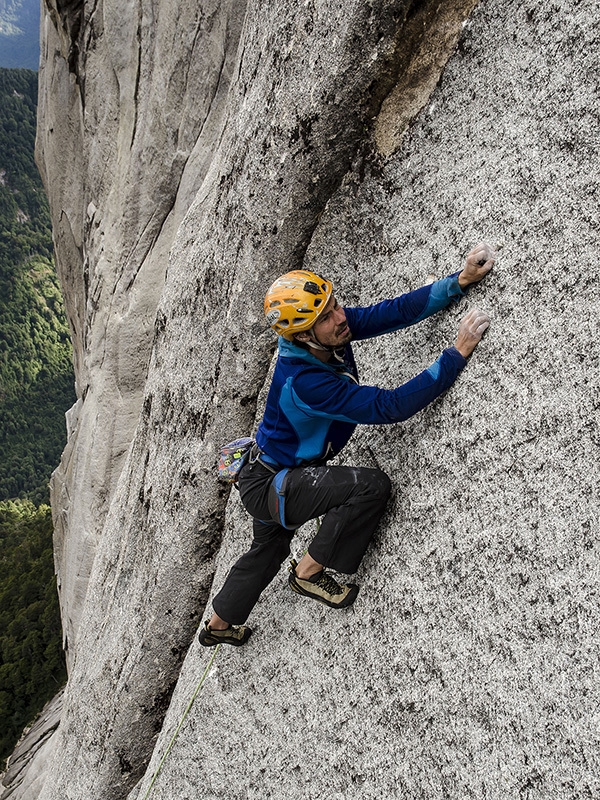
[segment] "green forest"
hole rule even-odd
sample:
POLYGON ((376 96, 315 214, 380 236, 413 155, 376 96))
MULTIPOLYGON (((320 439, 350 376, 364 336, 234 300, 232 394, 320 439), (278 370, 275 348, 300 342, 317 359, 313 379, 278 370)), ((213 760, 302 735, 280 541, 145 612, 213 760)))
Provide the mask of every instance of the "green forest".
POLYGON ((52 539, 52 522, 50 508, 44 505, 37 507, 29 501, 16 500, 0 502, 0 751, 3 760, 10 754, 25 725, 32 720, 48 700, 60 689, 66 678, 60 634, 60 621, 53 564, 52 539))
POLYGON ((65 412, 75 400, 69 333, 53 261, 52 238, 48 203, 34 159, 37 94, 37 73, 28 70, 0 70, 0 526, 0 761, 9 755, 23 729, 66 680, 52 551, 52 525, 49 505, 48 483, 52 470, 57 466, 66 441, 65 412))

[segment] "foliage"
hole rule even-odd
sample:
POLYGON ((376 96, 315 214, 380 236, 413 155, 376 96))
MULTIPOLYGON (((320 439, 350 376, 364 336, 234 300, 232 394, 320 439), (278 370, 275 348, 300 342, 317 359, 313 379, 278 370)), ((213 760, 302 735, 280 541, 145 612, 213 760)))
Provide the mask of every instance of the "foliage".
POLYGON ((51 515, 47 503, 50 472, 57 466, 66 438, 64 412, 75 401, 69 337, 60 292, 52 260, 52 241, 48 203, 33 159, 36 119, 37 75, 30 71, 0 69, 0 760, 7 757, 25 725, 29 723, 66 679, 60 636, 60 619, 53 563, 51 515))
POLYGON ((65 664, 59 636, 60 622, 52 553, 52 524, 50 508, 44 505, 37 507, 30 502, 17 500, 0 503, 0 648, 0 759, 6 759, 24 727, 63 684, 66 678, 65 664))
POLYGON ((47 200, 33 159, 37 86, 36 74, 23 70, 0 70, 0 445, 3 457, 0 461, 0 499, 27 497, 37 502, 48 502, 47 485, 51 471, 58 463, 65 441, 64 411, 75 401, 69 336, 60 293, 52 262, 52 238, 47 200))

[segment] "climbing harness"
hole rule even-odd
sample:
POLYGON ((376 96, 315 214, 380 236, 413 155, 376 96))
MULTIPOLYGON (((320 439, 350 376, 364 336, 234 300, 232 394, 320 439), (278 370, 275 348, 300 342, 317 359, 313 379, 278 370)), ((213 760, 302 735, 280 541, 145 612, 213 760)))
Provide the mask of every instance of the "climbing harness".
POLYGON ((185 710, 183 715, 158 766, 154 773, 147 790, 142 799, 147 800, 158 776, 173 746, 183 724, 192 707, 195 700, 206 678, 214 661, 221 644, 218 644, 215 649, 189 703, 185 710))
POLYGON ((290 525, 286 522, 285 511, 285 491, 286 479, 289 472, 289 468, 284 468, 276 473, 271 484, 268 495, 268 506, 272 519, 285 528, 290 530, 294 530, 299 526, 295 525, 290 525))

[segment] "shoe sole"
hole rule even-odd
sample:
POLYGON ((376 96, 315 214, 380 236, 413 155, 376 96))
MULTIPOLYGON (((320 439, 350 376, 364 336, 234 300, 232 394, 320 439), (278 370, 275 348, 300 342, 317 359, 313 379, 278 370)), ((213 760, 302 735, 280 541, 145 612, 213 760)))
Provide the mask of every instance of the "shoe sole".
POLYGON ((331 608, 338 609, 346 608, 353 604, 356 599, 359 590, 359 586, 352 584, 346 584, 351 587, 352 587, 350 592, 349 592, 341 603, 335 603, 327 600, 317 595, 311 593, 304 590, 290 578, 289 583, 290 586, 293 591, 301 595, 317 601, 331 608))
POLYGON ((238 639, 219 637, 212 637, 214 636, 200 634, 198 638, 199 642, 202 646, 208 647, 215 646, 219 644, 227 644, 238 647, 244 645, 249 639, 252 633, 251 629, 247 629, 247 634, 242 639, 238 639))

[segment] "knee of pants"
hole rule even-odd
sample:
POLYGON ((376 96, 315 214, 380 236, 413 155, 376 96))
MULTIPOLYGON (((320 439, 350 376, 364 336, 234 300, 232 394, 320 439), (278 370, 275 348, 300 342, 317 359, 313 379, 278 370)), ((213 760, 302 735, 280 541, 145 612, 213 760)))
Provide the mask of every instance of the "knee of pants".
POLYGON ((281 540, 278 547, 276 551, 276 558, 281 565, 285 559, 289 557, 291 552, 290 545, 290 538, 282 536, 281 540))
POLYGON ((371 494, 379 499, 384 503, 386 503, 391 493, 392 486, 389 478, 387 474, 381 470, 377 469, 373 469, 372 472, 373 473, 372 478, 369 482, 369 487, 371 494))
POLYGON ((284 528, 275 522, 263 521, 255 519, 253 523, 253 542, 260 545, 267 545, 271 543, 276 547, 279 543, 287 541, 288 546, 295 532, 295 531, 284 528))

